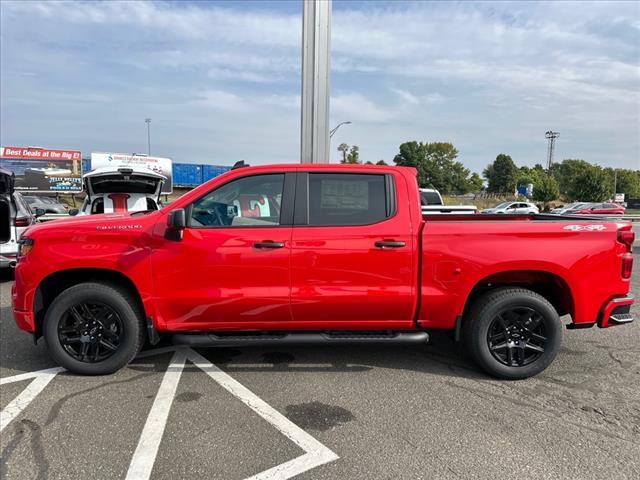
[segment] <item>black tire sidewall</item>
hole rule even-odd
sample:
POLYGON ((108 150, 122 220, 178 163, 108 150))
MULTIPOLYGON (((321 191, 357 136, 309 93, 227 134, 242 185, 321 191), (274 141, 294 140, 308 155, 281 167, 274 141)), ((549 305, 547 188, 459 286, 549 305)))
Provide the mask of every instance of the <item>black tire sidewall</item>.
POLYGON ((554 307, 543 297, 534 292, 523 289, 505 289, 489 294, 479 302, 478 308, 474 309, 474 315, 470 321, 467 345, 475 361, 488 373, 494 376, 505 379, 522 379, 536 375, 546 369, 556 356, 561 346, 563 333, 562 324, 554 307), (505 365, 501 363, 491 354, 487 340, 487 332, 495 316, 502 311, 516 307, 530 307, 542 316, 546 334, 548 339, 545 345, 545 352, 533 362, 527 365, 518 367, 505 365))
POLYGON ((134 305, 124 292, 107 285, 95 283, 85 283, 71 287, 60 294, 52 303, 48 309, 44 321, 44 338, 49 354, 60 365, 72 372, 85 375, 101 375, 113 373, 123 367, 133 359, 139 349, 141 341, 141 322, 134 305), (58 325, 66 311, 72 306, 84 302, 96 302, 105 304, 112 308, 120 317, 122 324, 121 342, 116 352, 102 362, 90 363, 82 362, 71 357, 64 349, 60 343, 58 336, 58 325))

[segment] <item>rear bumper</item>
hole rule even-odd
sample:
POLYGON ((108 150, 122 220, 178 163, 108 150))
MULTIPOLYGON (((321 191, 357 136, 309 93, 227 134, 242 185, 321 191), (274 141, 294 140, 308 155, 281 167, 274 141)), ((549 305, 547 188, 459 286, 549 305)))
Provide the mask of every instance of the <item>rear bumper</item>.
POLYGON ((16 255, 6 254, 0 254, 0 268, 15 267, 17 259, 16 255))
POLYGON ((634 318, 630 308, 634 301, 634 295, 628 295, 624 297, 615 298, 606 303, 603 308, 602 313, 598 321, 598 326, 602 328, 606 328, 617 325, 633 322, 634 318))

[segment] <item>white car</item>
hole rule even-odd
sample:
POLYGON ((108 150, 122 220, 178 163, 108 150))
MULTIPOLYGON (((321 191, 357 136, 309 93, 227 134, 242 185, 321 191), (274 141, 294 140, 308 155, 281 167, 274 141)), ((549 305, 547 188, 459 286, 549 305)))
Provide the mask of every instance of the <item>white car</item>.
POLYGON ((441 195, 438 190, 425 188, 420 188, 421 210, 422 208, 422 215, 447 213, 452 214, 475 214, 478 210, 476 206, 472 205, 447 205, 445 206, 441 195))
POLYGON ((528 202, 524 202, 515 201, 511 202, 505 202, 498 205, 496 207, 482 210, 481 214, 482 213, 497 214, 539 214, 539 209, 535 204, 528 202))
POLYGON ((161 190, 166 177, 149 169, 140 167, 121 167, 117 168, 101 167, 83 175, 83 182, 87 195, 78 214, 83 215, 120 212, 131 212, 153 210, 159 210, 162 206, 160 200, 161 190))
POLYGON ((12 267, 15 266, 19 246, 18 242, 23 232, 36 221, 36 217, 45 214, 41 209, 36 209, 32 211, 19 192, 14 191, 15 176, 12 172, 0 167, 0 268, 12 267))

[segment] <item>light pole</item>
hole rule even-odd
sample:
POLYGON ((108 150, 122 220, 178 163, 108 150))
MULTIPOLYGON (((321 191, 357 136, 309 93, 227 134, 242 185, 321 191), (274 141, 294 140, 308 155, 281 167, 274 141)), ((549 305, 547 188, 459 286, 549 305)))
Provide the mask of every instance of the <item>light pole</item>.
POLYGON ((147 124, 148 142, 148 156, 150 156, 150 124, 152 119, 150 118, 145 118, 145 123, 147 124))
POLYGON ((332 138, 333 136, 339 128, 343 125, 351 124, 353 122, 349 121, 345 121, 340 123, 330 131, 329 137, 332 138))

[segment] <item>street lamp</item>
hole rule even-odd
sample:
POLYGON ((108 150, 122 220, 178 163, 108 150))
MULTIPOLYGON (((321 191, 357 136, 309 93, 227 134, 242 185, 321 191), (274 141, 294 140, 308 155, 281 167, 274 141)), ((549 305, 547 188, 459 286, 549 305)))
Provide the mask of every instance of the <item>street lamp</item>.
POLYGON ((150 124, 152 119, 150 118, 145 118, 145 123, 147 124, 148 142, 148 156, 150 156, 150 124))
POLYGON ((332 138, 336 131, 343 125, 351 124, 353 122, 349 121, 345 121, 340 123, 330 131, 330 138, 332 138))

